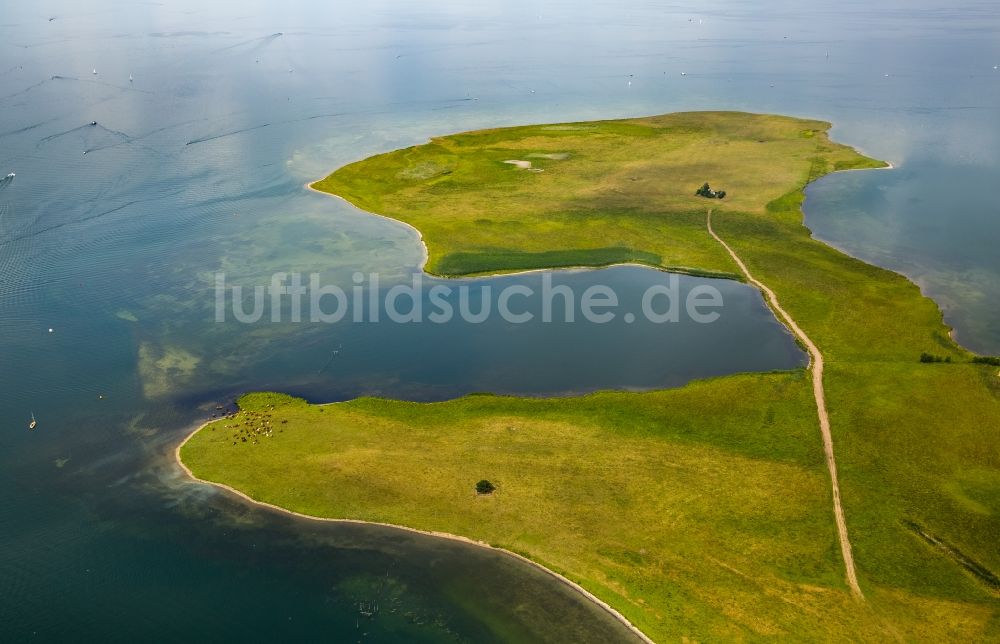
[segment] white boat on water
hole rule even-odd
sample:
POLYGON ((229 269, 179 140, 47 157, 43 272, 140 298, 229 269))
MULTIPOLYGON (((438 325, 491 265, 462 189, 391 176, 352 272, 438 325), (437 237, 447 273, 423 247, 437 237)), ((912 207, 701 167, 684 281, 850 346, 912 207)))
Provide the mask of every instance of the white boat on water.
POLYGON ((32 412, 31 416, 31 420, 28 426, 28 429, 31 430, 35 429, 37 422, 32 412))
POLYGON ((6 175, 7 180, 8 179, 12 179, 16 176, 14 172, 11 172, 6 175))

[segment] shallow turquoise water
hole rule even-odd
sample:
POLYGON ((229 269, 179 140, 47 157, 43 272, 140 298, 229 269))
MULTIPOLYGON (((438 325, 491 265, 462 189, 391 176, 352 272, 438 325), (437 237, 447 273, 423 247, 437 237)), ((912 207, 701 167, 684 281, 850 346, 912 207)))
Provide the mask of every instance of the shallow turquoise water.
MULTIPOLYGON (((961 341, 983 352, 1000 352, 997 299, 999 216, 988 189, 1000 170, 998 10, 988 1, 947 10, 919 3, 827 3, 775 13, 737 2, 674 5, 505 2, 492 5, 388 3, 364 10, 313 3, 255 7, 241 4, 54 3, 5 7, 0 18, 0 172, 18 175, 0 184, 0 580, 0 623, 10 639, 132 640, 150 631, 161 638, 270 639, 282 636, 373 641, 615 640, 626 636, 607 616, 536 572, 504 557, 389 530, 308 524, 252 509, 182 479, 168 457, 184 429, 242 390, 273 387, 325 401, 370 394, 438 400, 473 391, 558 395, 609 387, 649 389, 725 372, 794 367, 803 357, 750 288, 724 282, 725 315, 714 325, 419 325, 216 324, 213 320, 212 274, 255 285, 275 271, 315 272, 345 286, 354 271, 378 271, 387 284, 407 280, 422 256, 412 232, 301 187, 345 162, 446 132, 519 123, 633 116, 689 109, 737 109, 820 117, 835 122, 834 137, 899 166, 897 171, 847 173, 828 177, 810 188, 806 220, 818 236, 861 256, 911 275, 943 306, 961 341), (356 603, 378 600, 384 608, 374 620, 362 620, 356 603), (38 431, 24 429, 32 411, 39 419, 38 431)), ((557 276, 579 287, 609 282, 629 298, 668 276, 632 266, 557 276)), ((536 284, 537 274, 475 281, 476 285, 536 284)))

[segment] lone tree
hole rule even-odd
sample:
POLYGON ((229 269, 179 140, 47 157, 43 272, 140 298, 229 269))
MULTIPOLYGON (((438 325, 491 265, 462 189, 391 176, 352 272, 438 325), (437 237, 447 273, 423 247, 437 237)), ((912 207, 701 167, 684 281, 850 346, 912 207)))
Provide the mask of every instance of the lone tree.
POLYGON ((723 199, 727 193, 723 190, 717 191, 712 190, 708 182, 706 182, 696 191, 695 195, 707 198, 714 198, 723 199))
POLYGON ((475 487, 476 489, 476 493, 480 495, 487 495, 491 494, 496 490, 496 486, 488 480, 484 479, 477 482, 475 487))

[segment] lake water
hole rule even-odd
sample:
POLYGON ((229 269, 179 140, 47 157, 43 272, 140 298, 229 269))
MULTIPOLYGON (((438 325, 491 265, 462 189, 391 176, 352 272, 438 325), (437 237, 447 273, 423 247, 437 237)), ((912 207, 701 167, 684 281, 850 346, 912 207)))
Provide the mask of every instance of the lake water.
MULTIPOLYGON (((845 173, 828 177, 809 188, 805 219, 818 237, 870 261, 906 273, 939 302, 962 343, 981 352, 1000 353, 1000 213, 990 192, 1000 171, 1000 9, 992 2, 966 2, 947 9, 924 2, 790 4, 770 11, 745 3, 514 3, 379 3, 363 9, 324 3, 11 3, 0 12, 0 174, 18 173, 0 184, 0 618, 7 639, 133 640, 151 631, 164 639, 332 639, 336 641, 608 641, 629 639, 622 626, 539 571, 503 556, 394 530, 309 523, 252 508, 181 477, 169 455, 186 428, 241 390, 277 389, 328 402, 367 393, 431 401, 478 391, 558 396, 603 388, 650 389, 723 373, 796 367, 805 359, 753 290, 735 283, 682 277, 681 291, 708 284, 719 288, 726 304, 717 323, 503 324, 319 324, 214 322, 213 274, 222 270, 233 283, 264 284, 275 271, 313 273, 347 288, 355 271, 379 273, 384 288, 408 281, 423 256, 412 231, 301 187, 346 162, 454 130, 538 122, 635 116, 691 109, 734 109, 818 117, 835 122, 834 137, 899 166, 896 171, 845 173), (358 601, 382 606, 375 620, 359 616, 358 601), (32 410, 40 422, 35 433, 25 429, 32 410)), ((554 275, 577 290, 606 283, 630 303, 670 276, 633 266, 554 275)), ((540 286, 538 273, 468 281, 472 287, 540 286)))

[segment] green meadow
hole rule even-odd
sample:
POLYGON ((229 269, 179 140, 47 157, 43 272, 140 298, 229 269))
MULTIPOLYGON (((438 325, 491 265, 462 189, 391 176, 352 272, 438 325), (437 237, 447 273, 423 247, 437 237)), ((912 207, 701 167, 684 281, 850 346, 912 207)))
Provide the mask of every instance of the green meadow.
POLYGON ((883 166, 825 138, 827 122, 721 113, 677 114, 641 119, 504 128, 434 138, 426 144, 378 155, 343 167, 311 187, 341 196, 363 209, 404 221, 420 230, 429 249, 428 272, 440 275, 462 275, 554 266, 597 266, 629 261, 685 272, 739 275, 729 258, 705 231, 705 200, 693 194, 706 180, 727 190, 726 208, 756 213, 801 182, 803 171, 816 177, 834 169, 883 166), (529 162, 531 168, 521 168, 506 161, 529 162))
POLYGON ((685 272, 737 276, 738 268, 706 229, 706 210, 713 208, 713 226, 824 353, 826 393, 846 517, 865 602, 853 598, 846 586, 809 375, 806 371, 731 376, 649 393, 604 392, 576 398, 532 399, 478 395, 430 405, 368 398, 319 407, 281 394, 250 394, 241 398, 239 415, 207 425, 183 446, 179 455, 197 477, 233 486, 255 499, 319 517, 369 520, 459 534, 517 552, 582 584, 656 641, 796 639, 835 641, 981 641, 1000 637, 1000 374, 952 342, 937 306, 902 276, 858 261, 812 239, 799 211, 805 184, 832 171, 885 166, 827 138, 828 123, 777 116, 708 111, 624 120, 508 128, 459 134, 359 161, 314 184, 366 210, 408 222, 420 230, 429 249, 428 272, 459 275, 566 266, 596 266, 625 261, 685 272), (710 200, 693 194, 706 181, 728 196, 710 200), (474 493, 481 478, 497 485, 491 496, 474 493), (922 352, 951 362, 922 363, 922 352))

